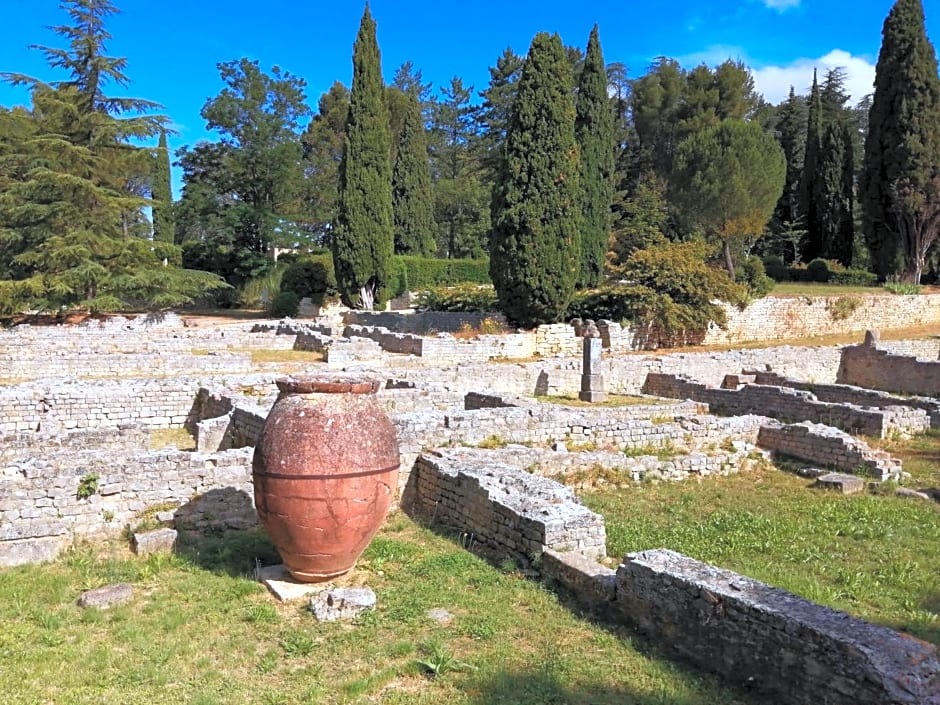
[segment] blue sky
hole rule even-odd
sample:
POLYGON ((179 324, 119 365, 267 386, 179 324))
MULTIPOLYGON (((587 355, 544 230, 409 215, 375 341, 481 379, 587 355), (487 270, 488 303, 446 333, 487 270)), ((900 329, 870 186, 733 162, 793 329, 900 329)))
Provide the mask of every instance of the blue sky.
MULTIPOLYGON (((655 56, 673 56, 690 67, 702 62, 714 64, 730 57, 743 60, 753 69, 758 89, 773 103, 784 98, 791 83, 804 92, 811 80, 813 67, 845 66, 849 74, 849 90, 855 100, 870 91, 883 21, 893 0, 608 0, 598 1, 490 0, 457 3, 446 0, 372 0, 384 72, 389 81, 397 67, 409 59, 436 88, 456 75, 480 91, 488 83, 488 69, 507 46, 524 55, 533 35, 539 31, 558 32, 566 44, 584 46, 592 26, 598 22, 606 61, 625 62, 632 77, 643 74, 655 56)), ((172 149, 207 137, 199 111, 206 100, 222 88, 215 64, 245 56, 259 61, 265 71, 276 64, 307 81, 308 104, 313 106, 335 79, 350 84, 352 46, 364 4, 358 0, 161 0, 115 0, 122 13, 111 19, 109 54, 128 57, 129 94, 163 103, 178 132, 170 141, 172 149)), ((0 71, 20 71, 48 81, 62 76, 47 69, 41 54, 26 47, 32 43, 62 46, 63 42, 45 27, 67 21, 56 0, 4 1, 4 21, 0 27, 0 71)), ((924 1, 930 38, 940 37, 940 0, 924 1)), ((29 102, 25 91, 0 86, 0 106, 29 102)))

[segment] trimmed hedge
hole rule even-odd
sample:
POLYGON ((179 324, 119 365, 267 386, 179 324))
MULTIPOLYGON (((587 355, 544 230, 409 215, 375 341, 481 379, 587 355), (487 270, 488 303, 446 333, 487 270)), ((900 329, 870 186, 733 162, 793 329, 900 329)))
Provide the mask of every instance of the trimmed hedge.
POLYGON ((448 287, 433 287, 422 290, 416 297, 414 305, 417 310, 428 311, 461 312, 459 313, 476 312, 485 313, 499 311, 498 300, 494 288, 490 285, 463 284, 458 286, 448 287))
POLYGON ((878 286, 878 276, 874 273, 865 270, 853 269, 844 269, 838 263, 834 263, 821 259, 814 260, 805 267, 786 267, 779 256, 772 255, 764 257, 763 262, 766 273, 777 282, 787 281, 800 282, 817 282, 848 286, 878 286))
POLYGON ((397 296, 407 291, 418 291, 434 287, 455 285, 469 283, 484 285, 491 284, 489 273, 489 261, 485 259, 443 259, 401 255, 393 258, 393 294, 397 296))

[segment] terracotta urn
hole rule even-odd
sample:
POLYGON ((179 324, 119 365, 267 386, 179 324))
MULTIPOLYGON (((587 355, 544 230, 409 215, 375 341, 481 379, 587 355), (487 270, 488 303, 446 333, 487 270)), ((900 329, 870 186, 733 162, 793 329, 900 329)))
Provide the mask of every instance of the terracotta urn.
POLYGON ((399 451, 395 428, 373 397, 380 383, 357 377, 327 375, 287 377, 276 381, 281 392, 264 425, 252 458, 256 510, 292 577, 303 582, 326 581, 350 570, 384 521, 398 483, 399 451))

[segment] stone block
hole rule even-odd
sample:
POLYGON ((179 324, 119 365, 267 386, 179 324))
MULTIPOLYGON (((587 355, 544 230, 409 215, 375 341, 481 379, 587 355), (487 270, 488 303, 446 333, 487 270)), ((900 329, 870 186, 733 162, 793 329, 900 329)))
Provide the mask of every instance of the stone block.
POLYGON ((175 529, 169 528, 162 528, 157 530, 135 533, 133 537, 133 545, 135 553, 142 556, 158 553, 168 553, 173 551, 179 533, 175 529))
POLYGON ((861 492, 865 489, 865 482, 863 478, 857 476, 840 473, 828 473, 817 478, 814 486, 821 489, 834 490, 846 495, 855 494, 861 492))
POLYGON ((22 565, 54 561, 70 542, 67 536, 46 536, 21 540, 0 541, 0 567, 12 567, 22 565))
POLYGON ((336 588, 324 591, 313 597, 310 603, 310 609, 318 621, 332 621, 353 619, 365 611, 376 608, 376 596, 373 590, 367 586, 350 588, 336 588))
POLYGON ((80 607, 88 608, 107 609, 113 606, 117 606, 125 604, 131 600, 133 596, 133 589, 131 585, 127 583, 120 583, 103 586, 83 593, 77 602, 80 607))

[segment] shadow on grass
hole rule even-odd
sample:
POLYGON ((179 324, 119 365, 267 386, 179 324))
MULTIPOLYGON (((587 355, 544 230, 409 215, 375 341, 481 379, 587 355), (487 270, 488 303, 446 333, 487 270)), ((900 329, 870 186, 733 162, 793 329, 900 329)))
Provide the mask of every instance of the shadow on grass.
MULTIPOLYGON (((715 693, 704 690, 697 694, 679 694, 663 692, 667 686, 659 686, 660 692, 642 692, 626 683, 616 689, 602 688, 572 688, 564 685, 549 671, 536 670, 517 672, 501 672, 476 684, 479 694, 469 702, 476 705, 757 705, 757 700, 729 699, 714 700, 715 693)), ((650 690, 658 689, 655 684, 650 684, 650 690)))
POLYGON ((254 576, 256 568, 280 563, 281 559, 266 533, 260 528, 251 497, 246 492, 229 487, 213 490, 194 498, 176 510, 175 520, 179 535, 175 548, 177 554, 192 564, 208 571, 239 577, 254 576))

